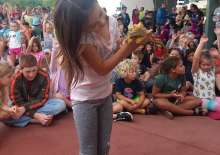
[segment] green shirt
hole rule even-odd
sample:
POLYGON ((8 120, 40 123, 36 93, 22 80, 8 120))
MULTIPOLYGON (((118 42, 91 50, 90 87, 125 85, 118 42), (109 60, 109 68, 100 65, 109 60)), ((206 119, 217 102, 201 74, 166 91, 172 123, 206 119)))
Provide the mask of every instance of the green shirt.
POLYGON ((154 85, 160 89, 161 93, 170 93, 174 91, 178 91, 184 86, 185 82, 185 78, 184 76, 180 76, 175 79, 170 78, 169 75, 164 74, 160 74, 156 76, 154 81, 154 85))
POLYGON ((139 20, 142 20, 143 19, 145 15, 145 11, 141 11, 140 13, 139 11, 139 20))

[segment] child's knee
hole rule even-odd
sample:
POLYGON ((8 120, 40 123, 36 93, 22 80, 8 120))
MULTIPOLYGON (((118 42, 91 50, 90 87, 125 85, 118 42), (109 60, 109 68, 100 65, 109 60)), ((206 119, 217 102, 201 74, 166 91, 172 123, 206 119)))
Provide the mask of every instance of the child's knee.
POLYGON ((66 110, 66 105, 64 100, 60 99, 57 99, 53 101, 55 102, 55 103, 53 111, 55 112, 55 115, 60 113, 66 110))
POLYGON ((163 105, 163 100, 159 99, 154 99, 154 103, 155 105, 160 106, 162 103, 163 105))
POLYGON ((119 104, 123 107, 125 107, 123 106, 127 104, 127 102, 123 100, 119 100, 118 103, 119 104))
POLYGON ((201 106, 202 104, 202 100, 200 99, 195 99, 195 101, 196 105, 201 106))
POLYGON ((113 104, 113 113, 119 112, 123 111, 123 106, 121 104, 117 103, 113 104))
POLYGON ((141 108, 144 108, 148 106, 150 102, 151 101, 147 98, 146 98, 141 106, 141 108))
POLYGON ((167 107, 167 105, 172 104, 172 103, 165 99, 156 99, 155 98, 154 103, 158 108, 163 109, 165 107, 167 107))
POLYGON ((202 104, 202 100, 198 98, 194 97, 192 97, 192 101, 196 106, 200 106, 202 104))

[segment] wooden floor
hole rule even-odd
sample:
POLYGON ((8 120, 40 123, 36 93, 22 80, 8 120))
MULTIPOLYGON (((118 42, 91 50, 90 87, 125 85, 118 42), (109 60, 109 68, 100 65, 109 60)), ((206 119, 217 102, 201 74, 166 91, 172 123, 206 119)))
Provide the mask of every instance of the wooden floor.
MULTIPOLYGON (((205 117, 177 117, 173 120, 169 120, 161 116, 135 116, 135 121, 131 123, 125 122, 115 122, 113 125, 113 130, 112 134, 110 155, 220 155, 220 121, 215 121, 205 117)), ((0 155, 78 155, 78 145, 74 125, 72 118, 72 114, 68 113, 54 122, 53 126, 46 128, 39 125, 30 125, 27 127, 22 129, 18 128, 13 128, 0 124, 0 155)))

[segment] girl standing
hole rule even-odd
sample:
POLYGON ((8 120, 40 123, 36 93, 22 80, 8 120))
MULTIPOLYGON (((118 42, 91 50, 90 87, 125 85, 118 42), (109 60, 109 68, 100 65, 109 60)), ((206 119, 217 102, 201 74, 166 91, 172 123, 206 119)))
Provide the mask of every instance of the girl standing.
POLYGON ((71 91, 70 95, 72 100, 75 123, 79 139, 80 149, 80 155, 104 155, 108 154, 110 137, 112 125, 112 104, 111 97, 112 89, 110 79, 112 70, 122 59, 126 57, 140 45, 133 41, 125 44, 117 51, 117 43, 119 39, 119 33, 117 30, 117 22, 112 18, 107 16, 96 0, 58 0, 56 6, 54 19, 57 38, 60 44, 62 54, 65 60, 62 65, 68 76, 68 80, 71 85, 71 91))

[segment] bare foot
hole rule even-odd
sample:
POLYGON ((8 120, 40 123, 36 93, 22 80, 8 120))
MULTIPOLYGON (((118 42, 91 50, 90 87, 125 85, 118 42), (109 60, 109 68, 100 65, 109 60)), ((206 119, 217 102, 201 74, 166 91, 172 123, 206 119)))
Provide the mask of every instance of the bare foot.
POLYGON ((41 113, 35 113, 34 116, 34 120, 44 126, 48 126, 51 125, 53 118, 53 116, 52 115, 48 115, 41 113))

